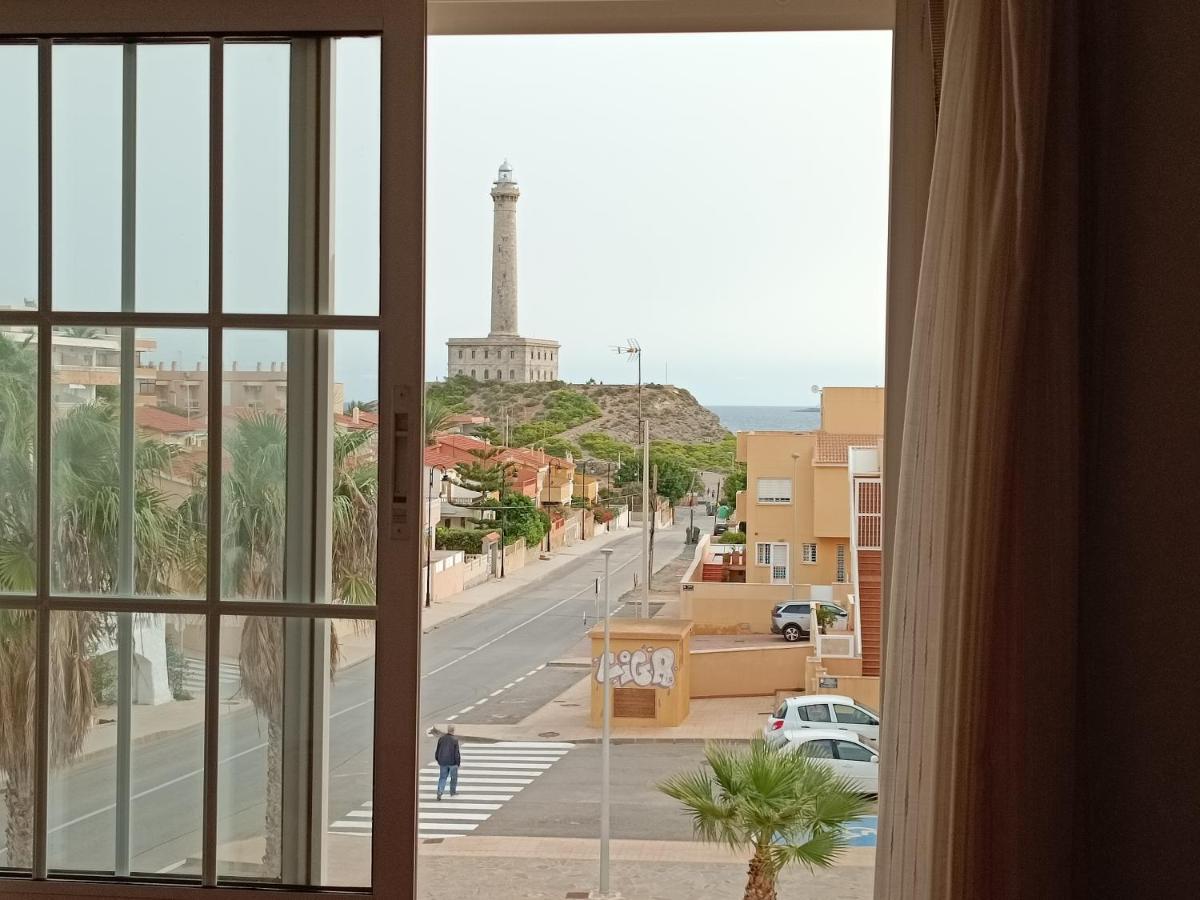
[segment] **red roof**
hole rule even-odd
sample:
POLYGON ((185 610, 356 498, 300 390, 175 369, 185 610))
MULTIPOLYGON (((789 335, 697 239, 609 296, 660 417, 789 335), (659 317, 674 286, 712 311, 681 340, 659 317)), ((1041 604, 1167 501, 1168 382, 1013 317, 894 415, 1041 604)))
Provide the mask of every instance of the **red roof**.
POLYGON ((818 431, 813 457, 813 465, 828 465, 843 466, 848 464, 848 448, 853 447, 875 447, 883 439, 881 434, 838 434, 818 431))
POLYGON ((205 421, 199 417, 190 419, 153 406, 137 406, 135 410, 135 420, 138 427, 147 430, 167 434, 194 433, 206 431, 205 421))
POLYGON ((516 469, 511 479, 512 487, 530 496, 536 496, 538 471, 543 466, 530 463, 526 458, 528 451, 517 452, 510 448, 500 447, 474 437, 454 434, 437 435, 435 444, 424 449, 424 462, 426 466, 438 466, 453 470, 457 465, 478 462, 479 458, 472 451, 477 452, 494 449, 499 450, 496 460, 514 463, 516 469))

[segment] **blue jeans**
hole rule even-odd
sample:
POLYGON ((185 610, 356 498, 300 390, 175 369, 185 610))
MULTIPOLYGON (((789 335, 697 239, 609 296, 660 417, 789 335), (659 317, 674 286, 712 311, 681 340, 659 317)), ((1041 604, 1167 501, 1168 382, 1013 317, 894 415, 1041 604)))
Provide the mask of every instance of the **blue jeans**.
POLYGON ((450 792, 453 796, 457 791, 458 765, 440 765, 440 770, 437 788, 437 794, 439 798, 443 794, 448 776, 450 784, 450 792))

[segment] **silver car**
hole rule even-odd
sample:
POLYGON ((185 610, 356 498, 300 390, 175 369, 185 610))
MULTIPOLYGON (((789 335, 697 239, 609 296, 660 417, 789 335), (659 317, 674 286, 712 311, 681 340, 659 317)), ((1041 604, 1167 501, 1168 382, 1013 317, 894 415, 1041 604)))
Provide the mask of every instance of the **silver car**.
POLYGON ((789 735, 806 729, 843 730, 853 733, 871 742, 877 742, 879 737, 879 716, 877 712, 847 696, 830 694, 815 694, 792 697, 784 700, 769 718, 762 732, 768 743, 783 744, 789 735))
MULTIPOLYGON (((772 610, 772 633, 782 634, 787 641, 794 642, 808 639, 810 632, 810 601, 795 601, 777 604, 772 610)), ((824 601, 817 601, 819 605, 834 612, 836 618, 833 627, 836 630, 846 629, 848 613, 835 603, 824 601)))

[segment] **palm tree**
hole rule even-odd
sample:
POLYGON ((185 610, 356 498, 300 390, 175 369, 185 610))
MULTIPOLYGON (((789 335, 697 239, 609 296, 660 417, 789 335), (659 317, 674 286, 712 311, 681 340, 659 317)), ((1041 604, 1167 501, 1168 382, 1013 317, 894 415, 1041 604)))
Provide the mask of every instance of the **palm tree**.
POLYGON ((376 543, 378 500, 378 471, 375 456, 371 451, 377 437, 376 431, 339 431, 334 435, 333 450, 332 520, 332 558, 335 601, 355 605, 375 603, 376 543))
MULTIPOLYGON (((119 418, 111 404, 99 402, 80 405, 60 418, 54 425, 52 467, 53 501, 52 576, 56 591, 110 593, 117 581, 119 418)), ((0 500, 0 590, 28 593, 34 592, 36 565, 33 511, 36 507, 35 400, 34 351, 30 344, 0 339, 0 500)), ((0 611, 0 769, 5 775, 4 797, 8 814, 5 832, 9 866, 27 867, 32 863, 35 710, 36 620, 31 610, 0 611)), ((94 703, 91 657, 98 641, 111 631, 111 616, 83 611, 50 616, 50 766, 60 768, 77 756, 91 724, 94 703)), ((168 577, 174 562, 179 523, 153 481, 169 467, 173 449, 148 440, 137 445, 135 461, 135 588, 141 592, 169 592, 168 577)))
POLYGON ((677 775, 658 785, 661 791, 682 803, 691 812, 696 838, 751 854, 744 900, 776 900, 778 875, 787 864, 800 863, 811 869, 830 866, 847 844, 842 828, 848 821, 866 812, 867 804, 848 781, 835 775, 828 766, 803 754, 776 747, 757 737, 747 749, 711 743, 705 751, 708 769, 677 775))
MULTIPOLYGON (((223 596, 260 600, 282 599, 284 592, 284 546, 286 523, 286 420, 281 416, 258 412, 241 419, 224 442, 231 466, 223 477, 223 596)), ((377 466, 369 448, 377 436, 373 431, 338 431, 334 437, 332 499, 333 590, 335 603, 366 604, 375 602, 375 542, 378 499, 377 466)), ((267 724, 267 777, 263 869, 270 877, 280 873, 282 824, 282 756, 284 631, 281 617, 246 617, 240 641, 239 669, 245 693, 267 724)), ((201 484, 190 505, 197 530, 203 530, 205 485, 201 484)), ((331 629, 330 671, 336 671, 338 655, 337 633, 331 629)))
POLYGON ((436 435, 446 430, 450 418, 455 414, 455 410, 441 398, 426 396, 424 407, 424 423, 425 445, 432 446, 436 441, 436 435))

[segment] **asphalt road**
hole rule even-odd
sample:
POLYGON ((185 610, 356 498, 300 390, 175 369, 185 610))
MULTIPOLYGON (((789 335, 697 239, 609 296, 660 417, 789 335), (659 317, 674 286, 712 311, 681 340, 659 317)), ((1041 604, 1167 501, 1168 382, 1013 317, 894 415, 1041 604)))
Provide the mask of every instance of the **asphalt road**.
MULTIPOLYGON (((457 715, 468 721, 513 721, 560 693, 570 676, 543 665, 569 651, 596 619, 595 583, 603 571, 603 556, 595 551, 553 572, 518 594, 433 630, 423 640, 421 739, 422 764, 432 755, 433 739, 423 735, 429 725, 457 715)), ((133 871, 196 874, 201 842, 202 729, 196 725, 153 740, 137 742, 133 752, 131 850, 133 871)), ((112 871, 115 761, 111 752, 83 758, 53 775, 49 803, 49 860, 51 868, 81 871, 112 871)), ((361 807, 371 796, 371 736, 375 706, 373 667, 368 660, 337 673, 331 698, 329 812, 330 823, 361 807)), ((261 835, 264 814, 266 725, 249 706, 221 719, 220 844, 231 843, 261 835)), ((635 531, 612 543, 612 598, 632 588, 640 547, 640 532, 635 531)), ((657 535, 656 559, 664 563, 681 552, 685 530, 682 523, 657 535)), ((486 832, 516 834, 523 831, 496 832, 511 817, 515 828, 528 830, 531 817, 516 810, 528 802, 523 798, 508 805, 486 832)), ((582 784, 587 780, 586 752, 576 747, 560 764, 582 784)), ((0 805, 0 830, 4 823, 4 809, 0 805)))

